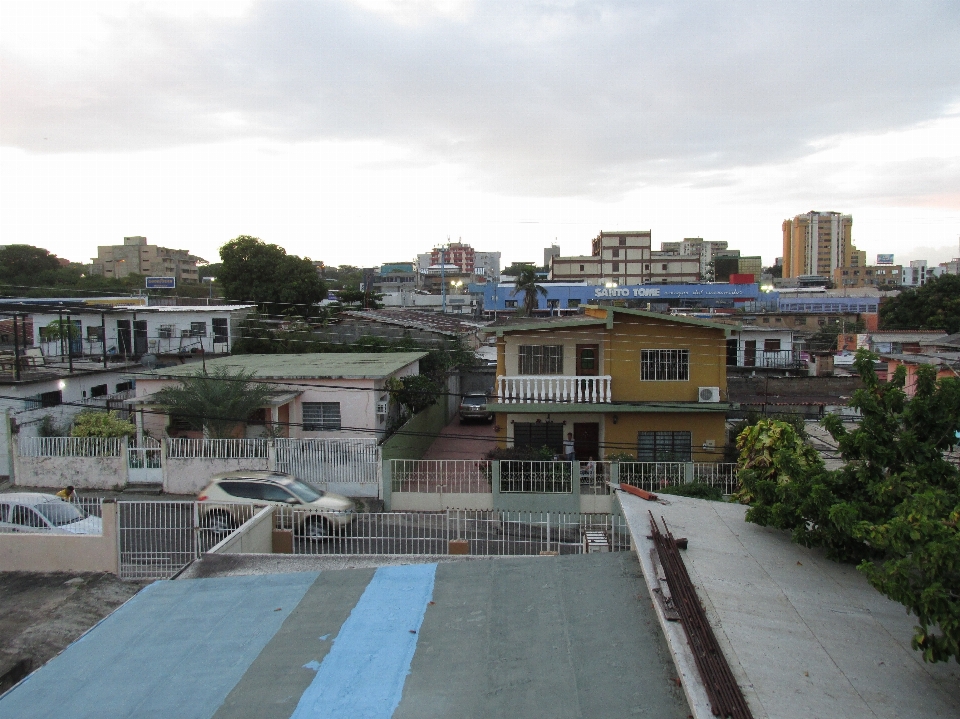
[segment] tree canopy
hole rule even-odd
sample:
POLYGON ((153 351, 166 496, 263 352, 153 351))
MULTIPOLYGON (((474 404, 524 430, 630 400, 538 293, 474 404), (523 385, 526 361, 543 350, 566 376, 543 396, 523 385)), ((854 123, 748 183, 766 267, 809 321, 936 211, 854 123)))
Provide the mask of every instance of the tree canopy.
POLYGON ((879 319, 881 328, 885 329, 930 330, 942 330, 951 334, 960 332, 960 275, 943 275, 917 288, 903 290, 898 296, 885 299, 879 308, 879 319))
POLYGON ((27 278, 34 278, 45 273, 54 272, 60 269, 61 264, 58 258, 45 249, 28 245, 14 244, 0 248, 0 280, 9 281, 23 281, 27 278))
POLYGON ((221 265, 217 282, 228 300, 238 302, 251 301, 262 306, 265 313, 274 314, 292 313, 310 315, 315 313, 315 305, 327 297, 326 288, 311 260, 294 255, 288 255, 282 247, 274 244, 268 244, 255 237, 241 235, 220 247, 221 265))
POLYGON ((74 418, 70 433, 74 437, 98 437, 102 438, 131 437, 136 434, 136 428, 131 422, 121 419, 115 411, 104 412, 100 411, 91 411, 89 412, 82 412, 74 418))
POLYGON ((960 660, 960 471, 944 454, 958 443, 956 433, 960 426, 960 379, 937 380, 934 368, 925 365, 918 370, 915 394, 910 399, 904 391, 905 373, 901 367, 889 382, 879 382, 872 366, 876 357, 861 349, 855 363, 864 385, 849 401, 862 417, 853 429, 847 429, 835 414, 822 422, 837 441, 844 464, 839 470, 826 470, 818 454, 786 423, 764 420, 743 432, 737 439, 742 487, 738 499, 751 505, 746 520, 791 530, 795 540, 805 545, 824 547, 833 559, 856 562, 874 588, 903 605, 919 619, 912 643, 926 661, 960 660))

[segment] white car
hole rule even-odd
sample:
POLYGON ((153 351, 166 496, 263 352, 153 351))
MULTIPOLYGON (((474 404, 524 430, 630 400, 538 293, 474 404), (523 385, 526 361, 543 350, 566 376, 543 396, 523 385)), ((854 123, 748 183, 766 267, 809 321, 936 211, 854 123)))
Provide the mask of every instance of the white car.
POLYGON ((235 471, 215 475, 198 497, 202 526, 217 531, 226 531, 234 529, 252 516, 254 506, 272 505, 291 508, 297 534, 308 538, 317 539, 344 532, 356 519, 356 505, 349 498, 313 487, 288 474, 271 471, 235 471))
POLYGON ((102 534, 102 519, 86 513, 77 505, 63 500, 53 494, 35 493, 10 493, 0 495, 0 532, 31 533, 81 534, 102 534))

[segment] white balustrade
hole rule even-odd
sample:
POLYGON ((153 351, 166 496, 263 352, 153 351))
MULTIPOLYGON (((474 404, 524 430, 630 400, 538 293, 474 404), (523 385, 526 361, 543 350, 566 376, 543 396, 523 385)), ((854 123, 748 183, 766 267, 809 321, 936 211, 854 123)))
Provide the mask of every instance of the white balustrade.
POLYGON ((498 377, 497 399, 499 403, 611 403, 611 376, 570 376, 548 375, 516 375, 498 377))

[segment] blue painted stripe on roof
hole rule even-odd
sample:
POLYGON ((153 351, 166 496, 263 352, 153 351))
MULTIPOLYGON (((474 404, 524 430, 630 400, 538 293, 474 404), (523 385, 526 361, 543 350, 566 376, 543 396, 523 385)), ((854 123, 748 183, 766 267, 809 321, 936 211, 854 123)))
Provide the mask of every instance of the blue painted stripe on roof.
POLYGON ((291 574, 157 582, 144 590, 0 700, 0 716, 33 719, 158 717, 185 719, 210 719, 317 577, 317 573, 291 574))
POLYGON ((302 696, 291 719, 390 719, 401 699, 403 688, 415 651, 421 625, 433 592, 436 564, 424 564, 379 568, 338 634, 331 649, 317 670, 317 675, 302 696))

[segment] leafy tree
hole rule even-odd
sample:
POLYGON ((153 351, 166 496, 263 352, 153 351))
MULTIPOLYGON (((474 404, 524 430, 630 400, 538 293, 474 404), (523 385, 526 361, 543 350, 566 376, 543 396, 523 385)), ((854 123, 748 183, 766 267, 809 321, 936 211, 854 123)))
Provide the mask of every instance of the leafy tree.
POLYGON ((197 427, 201 427, 209 438, 231 438, 238 426, 244 424, 253 412, 265 404, 273 390, 267 385, 253 382, 254 373, 240 370, 233 374, 227 367, 216 367, 210 374, 198 373, 184 378, 179 386, 162 388, 155 396, 157 405, 170 414, 185 418, 197 427))
POLYGON ((523 300, 522 307, 520 313, 523 316, 531 316, 538 305, 538 300, 539 296, 547 296, 547 291, 541 286, 537 282, 536 270, 532 267, 528 267, 521 270, 517 277, 512 295, 523 294, 523 300))
POLYGON ((501 271, 501 275, 512 276, 519 276, 524 270, 531 270, 535 273, 539 268, 532 262, 514 262, 505 269, 501 271))
POLYGON ((97 437, 101 438, 130 437, 136 435, 136 427, 130 422, 120 418, 117 412, 113 411, 108 412, 93 411, 79 413, 74 419, 70 434, 74 437, 97 437))
POLYGON ((874 587, 919 617, 913 643, 927 661, 960 660, 960 471, 943 454, 957 444, 956 432, 960 427, 960 381, 951 377, 938 382, 934 368, 925 366, 918 370, 914 396, 909 399, 904 391, 905 373, 901 367, 887 384, 879 382, 872 366, 876 356, 860 350, 854 364, 865 386, 854 393, 849 405, 859 410, 861 418, 855 429, 847 430, 837 416, 828 416, 823 423, 837 441, 844 467, 828 472, 812 449, 801 442, 791 427, 778 422, 761 422, 739 436, 742 489, 740 499, 751 504, 747 520, 792 530, 795 540, 808 546, 825 546, 829 556, 844 561, 855 561, 874 587))
POLYGON ((46 273, 59 270, 61 266, 59 259, 45 249, 28 245, 14 244, 0 248, 0 279, 18 282, 31 280, 46 273))
POLYGON ((771 266, 762 269, 762 274, 766 274, 771 276, 773 278, 782 278, 783 264, 775 264, 771 266))
POLYGON ((388 382, 388 388, 395 399, 412 414, 416 414, 436 404, 443 391, 442 385, 429 375, 420 374, 404 377, 399 380, 388 382))
POLYGON ((885 299, 880 306, 879 315, 880 326, 884 329, 911 329, 941 330, 951 334, 960 332, 960 275, 942 275, 920 287, 903 290, 898 296, 885 299))
POLYGON ((287 254, 281 246, 268 244, 255 237, 242 235, 220 247, 221 265, 218 281, 226 298, 232 301, 252 301, 265 307, 263 311, 272 314, 291 312, 304 315, 315 314, 315 305, 327 297, 326 289, 313 264, 309 259, 287 254))
POLYGON ((57 319, 42 328, 42 335, 48 341, 58 340, 62 338, 67 339, 77 339, 80 335, 80 329, 72 323, 68 323, 66 319, 62 320, 57 319))

